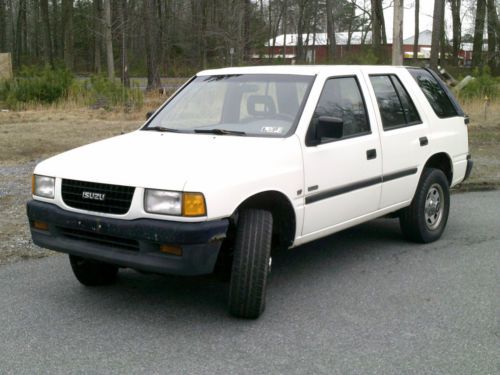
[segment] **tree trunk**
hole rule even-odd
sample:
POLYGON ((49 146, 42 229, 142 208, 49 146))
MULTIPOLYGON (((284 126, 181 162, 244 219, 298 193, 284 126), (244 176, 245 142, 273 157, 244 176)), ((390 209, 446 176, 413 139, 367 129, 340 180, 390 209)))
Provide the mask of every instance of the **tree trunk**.
POLYGON ((500 51, 496 52, 497 44, 497 38, 500 38, 500 35, 496 35, 498 27, 498 20, 495 3, 495 0, 487 0, 487 12, 488 16, 487 21, 488 47, 488 61, 491 71, 491 72, 495 74, 497 70, 498 56, 497 54, 500 53, 500 51))
POLYGON ((328 41, 328 62, 334 62, 336 58, 336 48, 335 25, 335 18, 333 12, 333 0, 326 0, 327 33, 328 41))
POLYGON ((103 34, 104 34, 103 21, 102 17, 103 13, 102 4, 101 0, 93 0, 94 24, 94 71, 98 74, 102 73, 101 57, 103 34))
POLYGON ((472 59, 472 65, 476 67, 482 65, 482 53, 484 34, 484 30, 486 7, 486 0, 477 0, 477 4, 475 21, 474 34, 473 46, 472 59))
POLYGON ((54 53, 54 57, 57 57, 58 59, 62 59, 63 55, 59 35, 59 31, 64 32, 60 24, 59 26, 59 21, 58 0, 51 0, 52 10, 52 21, 53 19, 52 26, 52 44, 54 53))
POLYGON ((376 51, 380 51, 381 41, 381 34, 380 29, 381 31, 380 22, 380 16, 378 11, 379 7, 378 6, 378 1, 380 0, 371 0, 371 11, 372 33, 372 45, 376 51))
POLYGON ((380 24, 381 36, 382 40, 382 44, 387 45, 387 40, 386 31, 384 14, 382 4, 382 0, 377 0, 379 16, 380 24))
POLYGON ((415 22, 414 33, 413 54, 413 63, 416 65, 418 61, 419 37, 419 20, 420 4, 420 0, 415 0, 415 22))
POLYGON ((6 52, 7 48, 7 36, 6 11, 6 7, 5 0, 0 0, 0 52, 6 52))
POLYGON ((442 24, 444 20, 443 8, 444 0, 435 0, 434 4, 433 19, 432 38, 431 47, 430 62, 430 66, 433 70, 437 71, 440 46, 441 35, 440 35, 442 28, 442 24))
POLYGON ((105 35, 107 64, 108 78, 113 81, 115 76, 114 61, 113 50, 112 35, 111 12, 111 0, 104 0, 104 12, 105 20, 104 18, 105 24, 105 35))
POLYGON ((50 64, 52 67, 54 64, 52 42, 51 29, 50 24, 49 9, 48 0, 41 0, 40 5, 41 11, 43 39, 43 44, 44 60, 45 64, 50 64))
POLYGON ((62 10, 63 32, 63 44, 64 48, 63 51, 64 61, 67 68, 72 70, 74 67, 74 47, 73 24, 73 0, 62 0, 62 10))
POLYGON ((128 50, 126 33, 128 22, 127 4, 127 0, 121 0, 121 7, 120 11, 121 21, 121 32, 122 68, 122 78, 121 76, 122 84, 126 87, 130 87, 130 80, 128 70, 128 56, 127 58, 128 50))
POLYGON ((27 32, 26 27, 26 0, 19 0, 19 5, 17 21, 16 34, 16 40, 15 47, 16 45, 15 54, 15 62, 17 67, 20 67, 22 64, 22 57, 25 53, 26 45, 25 40, 26 42, 25 36, 27 32))
POLYGON ((393 29, 393 37, 392 60, 392 65, 403 65, 403 14, 404 0, 394 0, 394 6, 393 29))
POLYGON ((250 32, 251 10, 251 0, 243 0, 244 13, 244 17, 243 40, 243 55, 244 61, 249 61, 251 56, 251 37, 250 32))
POLYGON ((443 67, 446 61, 446 55, 447 39, 445 29, 444 14, 445 16, 445 8, 446 0, 442 2, 442 8, 441 12, 443 19, 442 17, 440 36, 441 37, 440 44, 440 65, 443 67))
POLYGON ((145 41, 147 66, 147 91, 159 88, 161 85, 158 61, 158 52, 157 37, 154 14, 154 0, 144 0, 143 10, 144 20, 145 41))
POLYGON ((287 12, 288 14, 287 5, 287 0, 284 0, 283 3, 283 62, 287 61, 286 60, 286 48, 287 42, 286 44, 287 28, 287 12))
POLYGON ((453 66, 458 66, 458 60, 461 42, 461 18, 460 16, 461 0, 450 0, 451 6, 452 17, 453 25, 453 30, 452 53, 452 57, 451 62, 453 66))

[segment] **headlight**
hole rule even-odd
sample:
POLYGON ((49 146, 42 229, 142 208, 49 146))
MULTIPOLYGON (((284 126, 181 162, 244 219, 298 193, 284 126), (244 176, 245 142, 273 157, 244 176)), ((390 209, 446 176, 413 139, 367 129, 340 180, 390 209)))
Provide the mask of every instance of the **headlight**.
POLYGON ((206 208, 204 196, 200 193, 185 193, 168 191, 151 189, 145 189, 144 208, 146 212, 158 214, 193 217, 206 215, 206 208))
POLYGON ((55 192, 55 177, 50 177, 37 175, 33 175, 32 180, 32 194, 38 196, 46 198, 54 198, 55 192))

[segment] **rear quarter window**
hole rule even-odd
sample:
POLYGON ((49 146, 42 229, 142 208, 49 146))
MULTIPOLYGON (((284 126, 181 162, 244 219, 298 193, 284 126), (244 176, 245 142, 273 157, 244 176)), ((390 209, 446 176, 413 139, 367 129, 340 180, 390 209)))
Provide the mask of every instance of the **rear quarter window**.
POLYGON ((448 95, 441 85, 431 73, 423 69, 408 69, 410 73, 416 81, 423 92, 429 103, 438 117, 443 118, 458 116, 457 110, 450 99, 448 95))

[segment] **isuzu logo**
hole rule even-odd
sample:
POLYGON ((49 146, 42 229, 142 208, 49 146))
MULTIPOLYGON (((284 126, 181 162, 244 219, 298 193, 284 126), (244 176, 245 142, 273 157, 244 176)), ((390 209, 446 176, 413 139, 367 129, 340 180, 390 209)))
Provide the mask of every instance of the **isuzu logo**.
POLYGON ((87 191, 83 191, 82 194, 82 198, 85 199, 91 200, 104 201, 105 199, 106 194, 104 193, 91 192, 87 191))

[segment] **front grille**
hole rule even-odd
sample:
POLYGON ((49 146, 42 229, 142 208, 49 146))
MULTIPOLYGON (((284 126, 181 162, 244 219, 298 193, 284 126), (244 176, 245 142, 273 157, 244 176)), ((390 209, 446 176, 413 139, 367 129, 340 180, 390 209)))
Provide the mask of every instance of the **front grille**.
POLYGON ((95 183, 75 180, 62 179, 62 197, 65 204, 71 207, 91 211, 114 214, 124 214, 129 211, 135 187, 95 183), (104 198, 104 200, 84 198, 84 192, 89 193, 94 196, 99 196, 104 198))
POLYGON ((58 229, 62 235, 70 239, 74 239, 87 242, 105 245, 110 247, 123 249, 127 250, 138 251, 139 249, 139 245, 138 241, 129 239, 112 236, 94 232, 90 232, 74 229, 58 227, 58 229))

